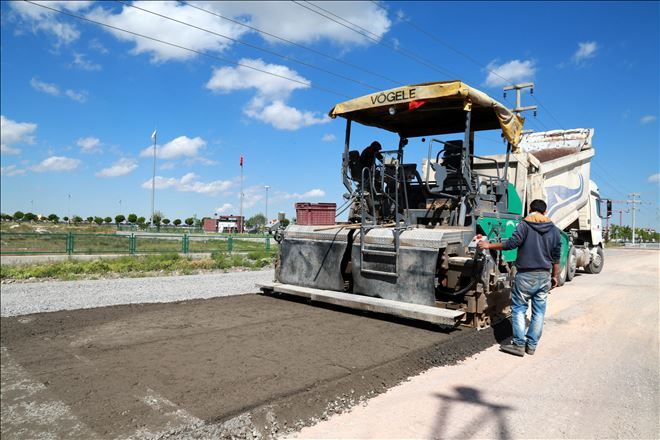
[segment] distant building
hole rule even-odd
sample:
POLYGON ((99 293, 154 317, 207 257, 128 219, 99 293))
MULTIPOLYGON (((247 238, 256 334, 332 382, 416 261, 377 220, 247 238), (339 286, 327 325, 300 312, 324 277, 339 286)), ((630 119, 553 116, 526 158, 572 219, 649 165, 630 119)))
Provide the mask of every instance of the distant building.
POLYGON ((203 228, 205 232, 235 233, 240 233, 244 232, 244 217, 231 215, 229 216, 221 216, 213 218, 203 218, 203 228))

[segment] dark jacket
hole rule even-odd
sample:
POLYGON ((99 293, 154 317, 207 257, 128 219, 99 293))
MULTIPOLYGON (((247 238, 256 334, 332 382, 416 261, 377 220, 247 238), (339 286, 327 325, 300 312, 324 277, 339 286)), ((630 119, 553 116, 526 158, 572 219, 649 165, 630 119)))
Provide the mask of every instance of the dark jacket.
POLYGON ((380 147, 375 147, 373 144, 363 150, 360 156, 360 163, 363 168, 368 167, 372 167, 375 163, 375 159, 377 158, 382 161, 383 157, 380 151, 380 147))
POLYGON ((550 270, 553 263, 559 263, 561 254, 561 243, 560 230, 554 225, 550 219, 538 213, 533 213, 518 224, 511 238, 510 238, 503 243, 503 250, 519 249, 515 265, 519 271, 546 270, 550 270))

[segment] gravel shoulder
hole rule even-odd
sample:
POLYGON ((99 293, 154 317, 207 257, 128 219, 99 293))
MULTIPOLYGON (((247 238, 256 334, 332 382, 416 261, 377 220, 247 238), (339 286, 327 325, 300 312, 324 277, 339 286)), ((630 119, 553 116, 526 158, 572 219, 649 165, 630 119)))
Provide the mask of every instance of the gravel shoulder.
POLYGON ((254 284, 272 281, 274 274, 272 269, 256 271, 232 272, 194 275, 74 281, 52 281, 29 283, 2 284, 0 288, 0 316, 5 317, 36 313, 92 308, 126 304, 159 303, 253 293, 258 291, 254 284))

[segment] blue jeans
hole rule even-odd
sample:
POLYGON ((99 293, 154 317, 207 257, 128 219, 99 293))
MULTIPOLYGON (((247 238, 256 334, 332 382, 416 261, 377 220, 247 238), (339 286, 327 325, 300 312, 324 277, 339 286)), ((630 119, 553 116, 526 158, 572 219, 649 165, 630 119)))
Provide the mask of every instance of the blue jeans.
POLYGON ((535 350, 542 333, 548 293, 551 287, 551 276, 549 271, 547 272, 520 272, 516 274, 511 296, 512 310, 513 344, 521 346, 526 345, 535 350), (526 326, 525 318, 529 300, 532 302, 532 312, 530 324, 527 332, 525 332, 526 326))

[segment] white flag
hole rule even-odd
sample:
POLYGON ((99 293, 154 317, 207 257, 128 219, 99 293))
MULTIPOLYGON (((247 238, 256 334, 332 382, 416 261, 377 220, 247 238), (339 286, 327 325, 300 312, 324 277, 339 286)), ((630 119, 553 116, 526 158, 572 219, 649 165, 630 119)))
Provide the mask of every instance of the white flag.
POLYGON ((154 130, 151 136, 152 141, 155 142, 156 140, 157 130, 154 130))

